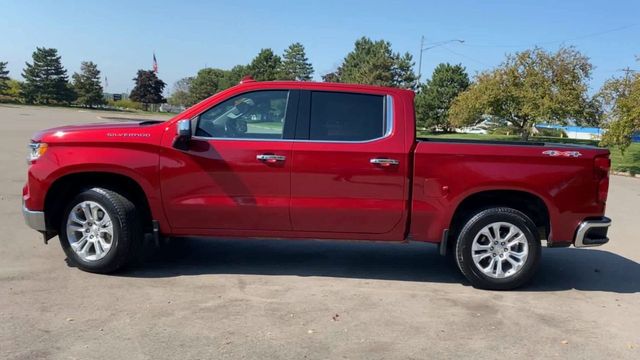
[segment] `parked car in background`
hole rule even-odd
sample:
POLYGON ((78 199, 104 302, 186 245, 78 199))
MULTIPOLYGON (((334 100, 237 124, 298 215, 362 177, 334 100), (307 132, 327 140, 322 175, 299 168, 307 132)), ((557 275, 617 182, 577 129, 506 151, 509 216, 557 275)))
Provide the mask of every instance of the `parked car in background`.
POLYGON ((489 133, 487 128, 479 126, 473 126, 471 127, 466 127, 458 129, 458 132, 462 133, 471 134, 483 134, 485 135, 489 133))
POLYGON ((159 110, 160 112, 179 113, 185 110, 186 108, 183 106, 179 106, 173 105, 166 103, 164 103, 160 105, 159 110))

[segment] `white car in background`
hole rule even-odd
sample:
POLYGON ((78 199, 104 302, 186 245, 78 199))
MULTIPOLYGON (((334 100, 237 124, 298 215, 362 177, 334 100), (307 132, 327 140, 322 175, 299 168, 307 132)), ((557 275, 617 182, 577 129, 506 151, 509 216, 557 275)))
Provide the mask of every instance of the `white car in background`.
POLYGON ((480 126, 474 126, 472 127, 467 127, 459 129, 459 132, 469 134, 488 134, 488 129, 480 126))

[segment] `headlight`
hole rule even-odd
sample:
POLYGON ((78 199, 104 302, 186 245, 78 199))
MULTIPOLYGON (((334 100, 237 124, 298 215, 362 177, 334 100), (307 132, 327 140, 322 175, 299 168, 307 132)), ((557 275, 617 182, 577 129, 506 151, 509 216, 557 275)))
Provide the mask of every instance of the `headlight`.
POLYGON ((49 146, 45 143, 41 143, 33 142, 29 144, 29 150, 28 162, 30 163, 36 160, 42 156, 46 151, 48 147, 49 146))

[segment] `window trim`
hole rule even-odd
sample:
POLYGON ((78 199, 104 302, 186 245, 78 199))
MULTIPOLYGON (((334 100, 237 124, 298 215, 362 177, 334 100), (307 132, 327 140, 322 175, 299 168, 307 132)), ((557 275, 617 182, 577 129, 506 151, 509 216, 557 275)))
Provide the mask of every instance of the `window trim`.
POLYGON ((290 89, 282 88, 284 89, 253 90, 237 94, 218 103, 204 110, 190 119, 196 123, 193 127, 194 134, 192 138, 199 140, 243 141, 284 142, 317 143, 356 144, 361 144, 379 141, 390 137, 394 132, 394 127, 395 103, 392 95, 388 94, 384 95, 354 92, 317 90, 306 90, 290 89), (290 109, 288 107, 285 119, 285 126, 282 139, 246 138, 232 138, 216 137, 196 136, 197 122, 199 116, 210 109, 228 99, 241 95, 253 92, 262 91, 282 91, 284 90, 289 91, 289 100, 295 101, 295 104, 287 104, 287 106, 291 105, 291 113, 295 108, 295 113, 289 114, 290 109), (331 92, 335 92, 351 94, 357 94, 376 95, 384 97, 384 111, 385 131, 382 137, 366 140, 349 141, 345 140, 309 140, 310 122, 310 95, 312 91, 331 92), (289 116, 291 116, 293 125, 290 125, 292 133, 286 139, 287 129, 286 127, 289 116), (306 138, 300 138, 298 132, 306 130, 306 138), (304 127, 300 126, 304 120, 304 127))
POLYGON ((394 104, 393 97, 389 94, 379 95, 381 94, 374 94, 354 92, 335 91, 315 90, 306 90, 301 93, 300 108, 298 112, 296 134, 295 142, 321 143, 358 144, 380 141, 391 136, 394 130, 394 104), (310 140, 310 118, 311 92, 327 92, 334 93, 357 94, 379 96, 383 96, 383 112, 384 132, 382 136, 376 138, 364 140, 310 140), (298 130, 302 121, 304 121, 304 126, 305 134, 301 135, 298 130), (298 136, 304 136, 303 138, 299 138, 298 136))
POLYGON ((192 138, 198 140, 219 140, 242 141, 292 141, 294 140, 300 94, 300 90, 286 88, 276 89, 255 89, 235 94, 203 110, 191 118, 193 131, 192 138), (261 92, 270 92, 273 91, 284 91, 288 92, 285 117, 285 121, 283 127, 282 138, 277 139, 259 138, 239 138, 217 137, 201 136, 195 135, 196 133, 200 116, 215 107, 227 101, 236 97, 252 93, 261 92))

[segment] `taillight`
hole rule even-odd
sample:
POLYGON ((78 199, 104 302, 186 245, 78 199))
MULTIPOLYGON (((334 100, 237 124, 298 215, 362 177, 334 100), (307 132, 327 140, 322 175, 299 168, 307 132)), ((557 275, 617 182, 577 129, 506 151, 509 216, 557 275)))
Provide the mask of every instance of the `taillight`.
POLYGON ((599 156, 594 159, 594 164, 596 175, 599 180, 598 185, 598 201, 605 203, 607 199, 608 194, 609 182, 609 173, 611 165, 611 162, 607 155, 599 156))

